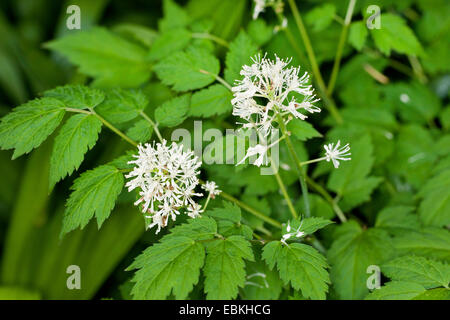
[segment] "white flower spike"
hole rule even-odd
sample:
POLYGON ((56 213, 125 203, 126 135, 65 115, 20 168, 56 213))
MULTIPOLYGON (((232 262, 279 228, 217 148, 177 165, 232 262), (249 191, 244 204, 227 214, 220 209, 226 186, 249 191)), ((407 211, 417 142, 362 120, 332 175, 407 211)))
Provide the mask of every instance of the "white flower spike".
POLYGON ((275 55, 275 60, 268 59, 264 56, 257 55, 256 57, 252 58, 253 64, 243 66, 240 74, 245 78, 237 81, 232 89, 234 97, 232 100, 233 108, 233 115, 237 116, 247 121, 243 126, 245 128, 256 128, 264 137, 268 136, 275 122, 280 114, 287 123, 290 119, 289 115, 303 120, 308 117, 300 111, 312 113, 321 111, 319 107, 312 105, 319 100, 314 96, 314 90, 309 83, 309 74, 306 72, 299 76, 300 67, 289 67, 290 59, 284 60, 275 55), (293 96, 288 102, 288 96, 291 92, 301 95, 302 99, 298 101, 293 96))
POLYGON ((194 190, 199 183, 198 176, 201 163, 192 151, 184 152, 182 147, 173 142, 170 146, 166 145, 167 141, 163 140, 162 143, 139 145, 138 148, 139 154, 134 156, 137 159, 127 163, 134 164, 134 169, 125 177, 131 179, 126 184, 129 192, 138 188, 140 197, 135 203, 136 206, 142 203, 142 210, 146 217, 152 219, 152 223, 147 228, 157 227, 157 234, 161 228, 167 226, 169 218, 176 219, 176 216, 180 214, 180 209, 187 207, 187 214, 193 218, 197 216, 201 213, 200 206, 191 198, 194 196, 200 196, 203 194, 197 193, 194 190))
POLYGON ((348 143, 344 146, 340 148, 340 141, 339 139, 337 143, 334 147, 334 143, 331 143, 327 145, 324 145, 324 149, 326 150, 326 154, 325 157, 327 162, 332 161, 335 168, 339 168, 339 160, 346 161, 351 160, 349 151, 350 151, 350 147, 348 143))

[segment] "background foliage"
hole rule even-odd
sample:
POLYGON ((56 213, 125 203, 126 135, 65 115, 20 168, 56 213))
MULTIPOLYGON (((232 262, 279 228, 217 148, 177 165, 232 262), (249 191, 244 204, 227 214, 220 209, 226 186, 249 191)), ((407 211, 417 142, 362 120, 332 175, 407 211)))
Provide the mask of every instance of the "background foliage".
MULTIPOLYGON (((343 51, 341 67, 331 94, 344 121, 339 122, 326 112, 307 118, 312 125, 293 121, 288 125, 302 161, 322 154, 322 132, 326 141, 344 140, 352 144, 352 160, 333 171, 329 163, 309 166, 308 173, 318 185, 329 190, 335 201, 314 190, 310 195, 312 206, 315 236, 287 247, 275 240, 259 246, 253 237, 253 230, 267 240, 280 239, 282 231, 228 202, 213 200, 205 217, 184 223, 180 221, 158 236, 144 230, 143 218, 132 204, 135 195, 122 192, 124 158, 117 158, 132 148, 91 114, 69 115, 63 108, 92 109, 137 142, 156 138, 148 123, 140 117, 144 111, 159 123, 164 137, 177 127, 192 129, 194 119, 203 119, 203 128, 233 128, 229 90, 214 78, 219 74, 230 84, 239 77, 239 70, 257 52, 275 53, 282 58, 293 57, 292 64, 311 70, 311 62, 287 2, 285 8, 289 29, 273 32, 279 21, 268 7, 258 20, 251 20, 252 2, 243 0, 135 1, 98 0, 92 1, 2 1, 0 5, 0 114, 5 117, 0 132, 0 146, 8 151, 0 151, 0 298, 39 299, 143 298, 152 299, 178 298, 201 299, 449 299, 450 225, 450 117, 449 99, 450 5, 446 0, 357 1, 343 51), (82 32, 66 29, 66 9, 69 4, 79 4, 82 15, 82 32), (368 265, 381 266, 383 287, 370 293, 366 285, 368 265), (68 290, 66 268, 74 263, 82 269, 82 290, 68 290), (381 29, 366 29, 367 6, 375 4, 382 8, 381 29), (349 221, 342 223, 335 214, 335 203, 342 209, 349 221), (323 244, 323 253, 314 248, 315 238, 323 244), (225 238, 209 242, 218 231, 225 238), (248 277, 261 272, 266 277, 248 277)), ((257 167, 204 166, 203 177, 215 180, 223 190, 275 220, 285 222, 291 218, 274 176, 261 176, 257 167)), ((348 1, 297 1, 322 74, 328 84, 337 50, 348 1)), ((301 194, 287 150, 281 146, 282 176, 297 210, 304 210, 301 194)))

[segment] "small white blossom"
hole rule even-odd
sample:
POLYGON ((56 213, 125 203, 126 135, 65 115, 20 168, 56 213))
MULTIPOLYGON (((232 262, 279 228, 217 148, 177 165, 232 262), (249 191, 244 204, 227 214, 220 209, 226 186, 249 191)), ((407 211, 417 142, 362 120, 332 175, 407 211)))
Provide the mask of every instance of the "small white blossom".
POLYGON ((252 156, 257 155, 258 155, 257 159, 252 164, 259 167, 264 163, 264 159, 266 155, 268 148, 268 146, 260 145, 262 144, 257 144, 257 145, 253 147, 249 147, 246 154, 243 159, 239 162, 238 161, 237 165, 244 163, 246 159, 252 156))
POLYGON ((350 148, 349 144, 344 145, 346 146, 340 147, 340 139, 334 147, 334 143, 331 143, 327 145, 324 145, 324 149, 326 150, 326 156, 325 154, 326 160, 327 162, 332 161, 335 168, 339 168, 339 162, 338 160, 346 161, 351 160, 351 158, 346 156, 351 156, 351 152, 349 154, 350 148))
POLYGON ((256 128, 265 138, 273 127, 274 122, 280 113, 286 123, 291 119, 287 115, 304 120, 308 117, 299 111, 305 111, 311 113, 320 112, 320 108, 312 104, 318 101, 314 94, 314 90, 309 84, 309 74, 306 72, 299 76, 300 68, 288 67, 291 59, 283 60, 276 56, 274 60, 267 59, 266 56, 262 57, 259 55, 251 59, 254 63, 249 66, 244 64, 240 73, 245 78, 237 81, 232 89, 234 97, 232 100, 233 108, 233 115, 237 116, 247 121, 243 126, 245 128, 256 128), (296 93, 302 95, 302 100, 298 101, 293 96, 289 102, 287 97, 291 93, 296 93))
POLYGON ((194 218, 198 217, 203 211, 202 209, 201 211, 201 205, 195 203, 190 205, 189 205, 187 209, 187 213, 189 217, 194 218))
POLYGON ((408 94, 404 93, 403 92, 400 96, 400 101, 404 103, 408 103, 410 100, 410 98, 408 94))
POLYGON ((280 241, 284 244, 287 245, 286 241, 292 237, 301 238, 306 234, 302 231, 300 231, 301 226, 302 228, 303 221, 302 221, 296 231, 290 232, 291 231, 291 227, 289 221, 286 229, 287 233, 283 235, 280 241))
POLYGON ((253 16, 252 16, 254 20, 258 18, 259 15, 262 11, 263 13, 266 6, 266 0, 254 0, 255 4, 254 10, 253 12, 253 16))
POLYGON ((187 207, 188 215, 192 217, 198 216, 201 211, 199 205, 191 198, 194 196, 202 196, 194 191, 199 182, 198 176, 201 163, 192 151, 184 152, 182 147, 173 142, 169 147, 164 139, 163 142, 155 145, 147 144, 138 146, 139 155, 135 155, 136 160, 127 163, 134 164, 134 169, 125 177, 131 179, 125 184, 129 191, 139 188, 139 194, 140 198, 135 202, 135 206, 142 203, 142 210, 146 217, 152 219, 152 223, 148 227, 158 226, 156 233, 167 225, 169 218, 175 219, 180 213, 179 209, 187 207))
POLYGON ((214 195, 219 195, 221 192, 221 190, 219 190, 217 184, 213 181, 206 181, 206 183, 200 187, 211 195, 211 198, 213 198, 216 196, 214 195))

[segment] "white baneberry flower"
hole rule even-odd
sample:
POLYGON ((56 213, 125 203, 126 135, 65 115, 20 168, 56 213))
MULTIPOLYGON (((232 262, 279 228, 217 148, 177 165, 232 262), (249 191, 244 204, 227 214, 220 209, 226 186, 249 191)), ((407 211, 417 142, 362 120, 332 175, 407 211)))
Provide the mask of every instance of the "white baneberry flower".
POLYGON ((257 155, 258 155, 257 159, 253 162, 253 165, 260 167, 264 162, 265 157, 269 147, 259 144, 257 144, 257 145, 253 147, 249 147, 246 154, 242 160, 235 165, 239 165, 243 163, 244 163, 246 159, 252 156, 257 155))
POLYGON ((129 191, 139 189, 139 198, 134 205, 142 204, 142 210, 146 217, 152 219, 152 223, 148 227, 158 226, 157 234, 161 228, 166 226, 170 217, 174 221, 180 213, 180 209, 187 207, 188 215, 192 217, 198 216, 201 211, 198 205, 192 198, 194 196, 201 196, 201 193, 195 193, 195 188, 199 183, 198 176, 201 163, 192 151, 184 152, 183 147, 174 143, 168 145, 165 140, 155 145, 147 144, 138 146, 138 155, 133 156, 137 159, 127 163, 135 165, 133 170, 125 177, 131 179, 125 184, 129 191))
POLYGON ((213 181, 206 181, 206 183, 205 184, 201 186, 201 188, 210 194, 212 199, 214 199, 215 195, 219 195, 222 191, 218 189, 218 188, 217 184, 213 181))
POLYGON ((324 145, 324 149, 326 150, 326 154, 325 157, 327 162, 332 161, 335 168, 339 168, 339 160, 346 161, 351 160, 349 151, 350 151, 350 147, 348 143, 344 146, 340 147, 340 140, 338 140, 337 144, 331 143, 327 145, 324 145))
POLYGON ((290 119, 289 115, 303 120, 308 117, 299 111, 305 111, 310 113, 321 112, 319 107, 312 105, 319 100, 314 96, 314 89, 309 84, 309 76, 306 71, 303 75, 299 75, 300 67, 288 67, 290 59, 283 60, 276 56, 274 61, 258 55, 252 59, 253 64, 243 66, 240 74, 245 78, 236 81, 235 85, 232 89, 234 97, 232 100, 233 108, 233 115, 237 116, 247 121, 243 126, 245 128, 255 128, 265 137, 269 134, 270 130, 274 128, 273 124, 277 119, 278 115, 281 115, 286 124, 290 119), (291 93, 297 93, 302 97, 299 101, 293 96, 288 102, 288 95, 291 93))
POLYGON ((284 244, 287 245, 286 241, 292 237, 299 238, 299 239, 303 237, 306 234, 302 231, 300 231, 301 226, 302 228, 303 221, 302 221, 297 229, 292 232, 290 232, 291 230, 290 222, 288 222, 288 224, 286 228, 287 233, 283 235, 280 241, 284 244))
POLYGON ((189 217, 194 218, 198 217, 203 211, 202 209, 201 211, 201 205, 200 205, 196 203, 189 205, 187 208, 187 213, 189 217))
POLYGON ((255 5, 252 18, 254 19, 254 20, 258 18, 259 15, 262 11, 263 13, 266 6, 266 0, 254 0, 255 5))

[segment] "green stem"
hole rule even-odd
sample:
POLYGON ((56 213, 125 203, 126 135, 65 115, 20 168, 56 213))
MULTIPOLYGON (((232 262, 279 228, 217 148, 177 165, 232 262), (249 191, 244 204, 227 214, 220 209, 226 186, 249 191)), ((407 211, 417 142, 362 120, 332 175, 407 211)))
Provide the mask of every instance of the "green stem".
POLYGON ((321 186, 315 182, 310 178, 306 175, 306 180, 307 182, 311 187, 313 189, 323 196, 323 198, 332 206, 333 210, 341 221, 342 222, 346 222, 347 220, 344 214, 336 202, 326 190, 321 186))
POLYGON ((306 161, 302 162, 300 162, 300 164, 301 166, 313 163, 319 162, 327 159, 325 158, 327 157, 321 157, 323 158, 319 158, 306 161))
POLYGON ((278 115, 278 120, 281 130, 283 134, 287 138, 285 140, 291 157, 296 167, 299 178, 301 188, 304 200, 305 208, 305 214, 307 218, 311 216, 309 199, 305 176, 306 176, 300 163, 300 161, 296 153, 285 124, 283 119, 279 113, 278 115))
MULTIPOLYGON (((291 45, 297 53, 301 61, 307 61, 306 57, 305 57, 303 52, 300 47, 295 40, 295 39, 292 33, 288 27, 286 27, 282 29, 285 33, 291 45)), ((283 23, 284 16, 279 12, 275 12, 279 21, 280 25, 283 23)))
POLYGON ((208 205, 211 198, 211 193, 209 193, 206 200, 205 204, 203 208, 203 212, 204 210, 205 212, 208 205))
POLYGON ((231 92, 232 90, 232 89, 231 85, 222 78, 221 77, 210 72, 202 69, 200 69, 199 72, 212 76, 219 82, 229 89, 231 92))
POLYGON ((228 48, 229 46, 228 42, 225 40, 221 38, 211 34, 207 33, 193 33, 190 35, 194 38, 201 39, 206 39, 211 40, 223 46, 228 48))
POLYGON ((257 217, 271 225, 280 229, 282 228, 282 225, 277 221, 273 219, 254 209, 241 201, 226 193, 222 191, 219 196, 234 203, 251 214, 257 217))
POLYGON ((140 111, 140 114, 144 119, 150 123, 154 130, 160 141, 161 143, 163 139, 161 134, 156 123, 152 121, 150 117, 142 111, 140 111))
POLYGON ((79 113, 90 114, 94 115, 95 116, 107 127, 126 141, 136 147, 138 144, 118 129, 115 127, 105 119, 98 114, 92 109, 90 107, 89 111, 84 110, 80 109, 68 108, 64 108, 66 109, 66 111, 79 113))
POLYGON ((89 114, 87 115, 93 114, 93 112, 81 109, 71 108, 65 108, 65 110, 69 112, 80 113, 89 114))
POLYGON ((426 83, 428 80, 423 71, 423 69, 419 61, 416 56, 409 55, 408 58, 412 67, 414 74, 421 83, 426 83))
POLYGON ((123 139, 131 144, 136 147, 137 147, 138 143, 133 140, 126 135, 114 126, 101 116, 98 114, 92 109, 91 108, 91 112, 107 127, 122 138, 123 139))
POLYGON ((329 97, 327 93, 327 89, 319 68, 312 46, 308 35, 306 29, 304 25, 299 11, 296 5, 294 0, 288 0, 289 4, 301 36, 308 56, 315 79, 318 85, 319 92, 331 114, 339 124, 343 123, 343 120, 339 113, 337 108, 333 100, 329 97))
MULTIPOLYGON (((267 154, 270 159, 272 172, 274 173, 275 177, 284 197, 287 203, 289 210, 295 220, 298 216, 295 209, 293 204, 287 191, 287 189, 281 177, 278 172, 278 171, 274 166, 274 160, 269 149, 271 147, 269 147, 267 151, 267 154)), ((278 139, 279 140, 273 144, 275 144, 284 139, 288 137, 284 133, 282 138, 278 139)), ((257 133, 258 132, 259 137, 261 141, 264 141, 264 137, 255 129, 257 133)), ((252 121, 252 123, 255 128, 255 125, 252 121)))
MULTIPOLYGON (((294 219, 297 219, 298 216, 293 205, 286 188, 283 181, 282 180, 280 175, 272 165, 273 171, 276 179, 279 185, 283 195, 286 201, 290 211, 294 219)), ((273 165, 273 160, 271 156, 271 162, 273 165)))
POLYGON ((328 86, 327 94, 331 96, 332 92, 333 92, 336 81, 340 66, 343 50, 346 42, 349 29, 354 8, 356 0, 349 0, 347 11, 340 37, 337 49, 333 67, 328 86))

